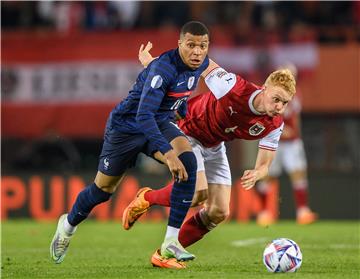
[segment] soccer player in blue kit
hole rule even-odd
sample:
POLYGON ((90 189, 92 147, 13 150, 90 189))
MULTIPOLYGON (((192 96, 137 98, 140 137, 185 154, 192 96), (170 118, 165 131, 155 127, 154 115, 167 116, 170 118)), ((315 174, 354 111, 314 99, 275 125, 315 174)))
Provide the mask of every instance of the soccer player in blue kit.
POLYGON ((181 262, 194 259, 194 255, 185 250, 178 241, 179 230, 190 207, 195 188, 197 166, 197 162, 188 139, 174 123, 175 111, 189 96, 196 86, 201 73, 208 67, 209 61, 207 56, 209 44, 209 31, 202 23, 195 21, 190 21, 182 27, 177 49, 165 52, 138 75, 136 82, 126 98, 116 106, 110 114, 106 126, 103 145, 99 160, 98 171, 93 184, 89 185, 79 193, 70 213, 62 215, 59 219, 56 231, 50 246, 50 253, 52 260, 56 263, 61 263, 64 259, 71 239, 77 228, 77 225, 85 219, 96 205, 108 201, 117 188, 127 169, 134 166, 137 156, 141 152, 151 157, 158 150, 164 155, 167 165, 175 181, 171 195, 171 207, 166 234, 160 250, 161 256, 165 259, 173 259, 181 262))

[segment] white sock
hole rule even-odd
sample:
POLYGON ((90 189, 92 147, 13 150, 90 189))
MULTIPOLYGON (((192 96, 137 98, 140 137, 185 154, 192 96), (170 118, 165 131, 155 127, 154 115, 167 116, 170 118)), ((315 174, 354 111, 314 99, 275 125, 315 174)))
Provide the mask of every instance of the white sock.
POLYGON ((174 238, 178 239, 179 231, 181 229, 169 226, 167 226, 167 230, 166 232, 165 239, 172 237, 176 237, 174 238))
POLYGON ((71 235, 74 233, 75 233, 77 226, 74 226, 69 223, 67 217, 66 217, 63 222, 63 227, 66 234, 71 235))

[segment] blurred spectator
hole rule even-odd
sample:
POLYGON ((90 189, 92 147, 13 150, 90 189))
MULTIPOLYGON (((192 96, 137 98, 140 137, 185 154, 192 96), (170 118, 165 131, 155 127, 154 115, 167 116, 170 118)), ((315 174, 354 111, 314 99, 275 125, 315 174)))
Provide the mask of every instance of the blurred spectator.
POLYGON ((169 26, 174 26, 175 28, 180 27, 186 22, 190 20, 190 7, 188 1, 170 1, 172 2, 164 1, 157 1, 153 3, 154 7, 153 12, 154 22, 156 27, 169 26))
POLYGON ((17 29, 21 28, 25 29, 29 29, 40 26, 47 26, 48 22, 42 20, 38 12, 37 7, 37 2, 33 1, 1 1, 1 24, 2 28, 7 29, 17 29))
POLYGON ((58 31, 65 32, 75 31, 81 29, 81 24, 83 16, 83 12, 81 4, 79 2, 67 1, 58 1, 53 3, 52 1, 54 10, 53 9, 54 14, 55 26, 58 31))
POLYGON ((125 29, 133 28, 135 24, 139 14, 140 8, 140 2, 136 1, 109 1, 108 6, 109 24, 110 22, 109 26, 112 27, 118 28, 119 27, 125 29))
POLYGON ((185 22, 191 19, 203 21, 211 25, 221 26, 227 30, 229 36, 232 32, 234 43, 242 45, 257 42, 258 44, 278 42, 297 41, 307 39, 316 39, 320 42, 329 43, 359 40, 360 6, 359 1, 243 1, 174 1, 170 2, 162 1, 1 1, 2 28, 8 30, 29 29, 49 27, 65 32, 80 30, 111 30, 135 28, 178 28, 185 22))

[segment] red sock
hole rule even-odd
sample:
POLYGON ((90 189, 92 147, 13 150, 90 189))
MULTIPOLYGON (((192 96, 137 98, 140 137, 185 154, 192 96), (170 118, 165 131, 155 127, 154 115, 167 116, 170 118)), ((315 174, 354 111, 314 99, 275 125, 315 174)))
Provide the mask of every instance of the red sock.
POLYGON ((266 181, 261 181, 259 182, 258 182, 256 190, 257 190, 258 196, 260 198, 261 206, 261 210, 266 210, 268 209, 268 205, 267 202, 268 198, 267 198, 269 191, 270 186, 271 188, 270 182, 266 181))
POLYGON ((179 241, 183 247, 187 247, 198 241, 203 238, 204 235, 210 231, 203 225, 203 224, 200 218, 200 215, 198 211, 197 213, 190 218, 182 225, 180 230, 179 233, 179 238, 178 236, 179 241))
POLYGON ((307 189, 294 189, 294 196, 297 209, 301 208, 302 207, 308 206, 308 193, 307 189))
POLYGON ((267 193, 259 193, 259 197, 261 202, 261 210, 265 210, 269 209, 267 207, 267 193))
POLYGON ((150 204, 151 205, 158 205, 170 207, 170 195, 172 190, 173 184, 173 182, 170 182, 169 184, 162 188, 157 190, 152 190, 145 193, 144 197, 150 204))
POLYGON ((297 209, 301 208, 302 207, 307 207, 308 205, 308 183, 306 179, 302 179, 297 181, 293 183, 293 189, 294 197, 297 209))

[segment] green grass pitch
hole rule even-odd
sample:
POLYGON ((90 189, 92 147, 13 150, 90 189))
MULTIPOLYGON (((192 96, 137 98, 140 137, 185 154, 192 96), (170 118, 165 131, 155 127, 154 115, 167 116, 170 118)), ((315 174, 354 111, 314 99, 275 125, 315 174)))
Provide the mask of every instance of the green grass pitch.
POLYGON ((49 245, 56 227, 55 223, 47 223, 22 220, 2 221, 1 258, 1 278, 168 278, 305 278, 318 279, 340 278, 345 279, 360 278, 360 258, 359 233, 360 223, 355 221, 349 222, 322 221, 309 226, 299 226, 291 221, 284 221, 267 228, 258 227, 253 223, 247 224, 229 223, 223 224, 209 234, 201 241, 189 248, 198 258, 189 264, 186 270, 169 270, 154 268, 150 265, 149 259, 152 253, 161 243, 166 227, 166 223, 137 223, 131 231, 124 231, 119 223, 112 222, 102 223, 89 220, 80 225, 73 239, 64 262, 58 265, 51 262, 49 255, 49 245), (299 271, 293 274, 274 274, 267 272, 262 262, 262 253, 267 242, 277 237, 285 237, 295 240, 299 245, 303 253, 303 262, 299 271))

